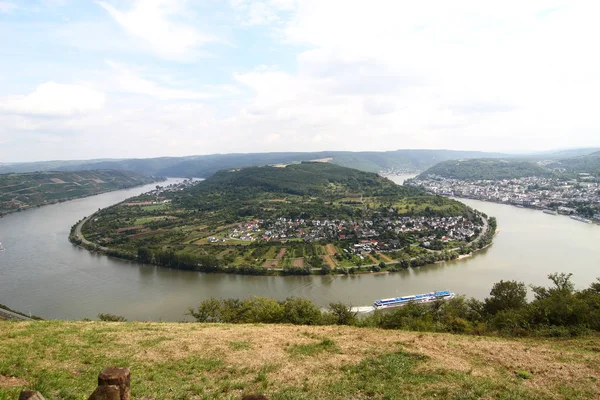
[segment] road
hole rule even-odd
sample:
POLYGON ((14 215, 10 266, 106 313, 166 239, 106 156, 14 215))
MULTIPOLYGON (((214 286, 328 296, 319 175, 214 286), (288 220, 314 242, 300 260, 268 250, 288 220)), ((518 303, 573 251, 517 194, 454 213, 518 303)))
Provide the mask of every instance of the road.
POLYGON ((91 242, 86 239, 85 238, 81 232, 82 227, 88 220, 92 218, 94 214, 90 216, 85 218, 79 222, 75 228, 75 234, 76 238, 80 239, 82 244, 90 246, 91 245, 93 245, 100 249, 100 250, 105 251, 109 250, 108 248, 96 245, 96 244, 91 242))
POLYGON ((4 318, 5 319, 14 319, 28 321, 32 321, 33 319, 13 312, 2 308, 0 308, 0 317, 4 318))

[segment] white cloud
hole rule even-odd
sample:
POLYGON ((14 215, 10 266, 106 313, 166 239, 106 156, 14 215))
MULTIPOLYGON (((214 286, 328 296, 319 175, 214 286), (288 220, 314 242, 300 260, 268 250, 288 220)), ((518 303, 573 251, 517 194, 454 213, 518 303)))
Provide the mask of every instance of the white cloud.
POLYGON ((0 1, 0 13, 9 13, 17 9, 17 5, 12 2, 6 1, 0 1))
POLYGON ((46 82, 36 87, 34 91, 27 95, 7 96, 0 99, 0 112, 8 113, 50 116, 66 116, 100 110, 104 107, 105 97, 104 93, 95 90, 87 86, 75 84, 59 84, 52 82, 46 82))
POLYGON ((182 1, 174 0, 136 0, 131 8, 127 11, 120 11, 104 0, 96 2, 109 13, 114 20, 133 36, 139 39, 158 55, 163 58, 173 60, 188 60, 196 58, 200 54, 198 48, 209 42, 217 40, 213 36, 202 33, 192 25, 184 22, 181 17, 185 14, 185 8, 182 1))
POLYGON ((173 100, 204 100, 214 98, 220 96, 215 92, 203 92, 181 89, 170 88, 162 86, 151 80, 142 77, 130 68, 112 61, 105 61, 111 68, 111 72, 109 75, 108 82, 111 86, 111 91, 129 93, 143 95, 166 101, 173 100))

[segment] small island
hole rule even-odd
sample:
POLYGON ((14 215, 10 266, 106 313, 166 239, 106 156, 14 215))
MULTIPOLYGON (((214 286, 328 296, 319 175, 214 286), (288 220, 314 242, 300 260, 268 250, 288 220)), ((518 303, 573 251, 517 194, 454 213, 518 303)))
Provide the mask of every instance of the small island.
POLYGON ((113 256, 166 267, 207 272, 220 272, 261 275, 353 274, 394 271, 458 258, 490 244, 496 229, 495 220, 457 201, 430 194, 420 189, 404 187, 376 174, 322 162, 304 162, 285 166, 265 166, 221 171, 201 182, 185 181, 179 185, 157 186, 155 190, 99 211, 74 225, 69 238, 73 243, 113 256))

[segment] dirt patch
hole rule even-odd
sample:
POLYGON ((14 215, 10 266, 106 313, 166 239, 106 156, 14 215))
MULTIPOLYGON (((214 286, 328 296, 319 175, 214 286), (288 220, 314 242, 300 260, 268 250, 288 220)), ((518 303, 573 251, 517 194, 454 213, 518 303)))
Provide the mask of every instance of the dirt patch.
POLYGON ((333 255, 337 253, 337 252, 334 245, 332 244, 328 244, 327 243, 326 248, 327 255, 333 255))
POLYGON ((159 230, 144 232, 128 236, 131 238, 138 238, 147 236, 151 236, 165 231, 161 229, 157 229, 159 230))
POLYGON ((282 248, 279 252, 276 257, 276 259, 281 260, 284 256, 285 255, 287 250, 286 248, 282 248))
POLYGON ((63 184, 66 182, 58 178, 50 178, 50 180, 54 183, 59 184, 63 184))
POLYGON ((388 256, 382 253, 378 253, 383 260, 383 261, 388 262, 392 262, 393 260, 388 256))
POLYGON ((376 264, 379 263, 379 259, 378 261, 372 254, 368 254, 368 258, 372 261, 371 262, 376 264))
POLYGON ((145 226, 141 225, 138 225, 136 226, 127 227, 119 228, 115 231, 118 233, 129 231, 133 231, 140 230, 145 228, 145 226))
POLYGON ((304 258, 297 258, 292 260, 292 266, 295 267, 303 267, 304 265, 304 258))
POLYGON ((336 267, 335 263, 329 255, 326 255, 322 257, 324 261, 328 264, 331 269, 332 267, 332 269, 336 267))
POLYGON ((1 375, 0 376, 0 387, 10 387, 25 386, 28 382, 23 379, 12 377, 8 377, 1 375))
POLYGON ((270 259, 263 262, 262 266, 265 268, 270 268, 268 269, 275 268, 279 265, 279 260, 274 259, 270 259))

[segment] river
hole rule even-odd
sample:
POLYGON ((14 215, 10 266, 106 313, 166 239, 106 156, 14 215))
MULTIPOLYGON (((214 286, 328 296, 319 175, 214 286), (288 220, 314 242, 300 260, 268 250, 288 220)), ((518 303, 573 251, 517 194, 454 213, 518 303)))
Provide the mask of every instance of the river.
MULTIPOLYGON (((502 280, 515 279, 531 284, 546 285, 548 272, 574 272, 574 281, 579 288, 586 287, 600 275, 600 226, 581 223, 565 217, 548 215, 538 211, 473 200, 461 200, 469 205, 497 218, 500 231, 491 247, 470 258, 392 274, 340 277, 329 276, 293 277, 263 277, 211 274, 172 270, 118 260, 77 248, 68 242, 69 228, 78 220, 97 210, 151 189, 154 185, 118 191, 29 210, 0 218, 0 239, 7 251, 0 252, 0 303, 23 312, 49 319, 70 319, 95 318, 98 313, 106 312, 124 316, 130 320, 156 320, 177 321, 185 319, 186 309, 211 296, 219 298, 257 296, 269 296, 280 300, 290 296, 305 297, 324 307, 333 300, 356 305, 368 305, 378 298, 444 289, 479 298, 487 296, 493 283, 502 280)), ((400 184, 405 177, 391 177, 400 184)), ((171 178, 166 184, 180 180, 171 178)))

